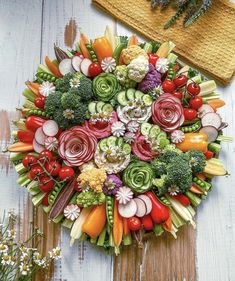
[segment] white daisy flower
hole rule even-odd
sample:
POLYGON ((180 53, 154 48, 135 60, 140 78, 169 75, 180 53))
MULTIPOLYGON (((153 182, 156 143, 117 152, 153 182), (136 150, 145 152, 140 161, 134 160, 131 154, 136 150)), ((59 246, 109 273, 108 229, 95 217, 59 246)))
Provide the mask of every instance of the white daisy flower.
POLYGON ((8 249, 8 246, 4 244, 1 243, 0 246, 0 253, 4 253, 3 254, 7 253, 8 249))
POLYGON ((158 71, 163 74, 166 72, 167 72, 167 71, 169 67, 169 62, 167 58, 159 58, 156 62, 156 66, 155 64, 157 71, 158 71))
POLYGON ((49 252, 49 256, 51 259, 55 259, 56 260, 60 258, 61 258, 61 249, 59 247, 55 247, 57 248, 51 249, 53 250, 49 252))
POLYGON ((63 111, 63 116, 67 119, 72 120, 70 119, 74 119, 74 110, 68 109, 67 109, 63 111))
POLYGON ((19 265, 19 267, 21 275, 26 276, 27 276, 30 270, 30 265, 22 263, 19 265))
POLYGON ((54 90, 56 89, 53 83, 46 81, 44 81, 39 87, 39 93, 44 96, 46 97, 50 94, 56 91, 54 90))
POLYGON ((69 80, 71 81, 69 83, 71 88, 78 88, 80 86, 80 82, 78 78, 74 78, 69 80))
POLYGON ((113 135, 117 137, 123 136, 125 133, 126 127, 125 129, 125 124, 119 121, 118 121, 114 123, 113 122, 111 129, 113 135))
POLYGON ((180 190, 179 190, 178 186, 174 185, 172 185, 172 186, 168 188, 168 193, 169 191, 170 195, 175 196, 179 193, 180 190))
POLYGON ((11 257, 7 255, 3 255, 1 259, 2 259, 1 262, 2 265, 14 265, 14 262, 11 257))

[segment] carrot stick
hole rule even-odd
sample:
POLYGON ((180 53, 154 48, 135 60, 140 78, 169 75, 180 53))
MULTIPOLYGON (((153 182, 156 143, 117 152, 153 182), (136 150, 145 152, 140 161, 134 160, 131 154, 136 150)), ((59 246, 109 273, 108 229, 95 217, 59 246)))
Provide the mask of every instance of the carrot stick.
POLYGON ((40 95, 39 90, 40 84, 33 82, 28 81, 25 83, 28 88, 34 93, 38 96, 40 95))
POLYGON ((53 63, 49 58, 47 55, 45 58, 45 62, 50 71, 57 77, 62 77, 62 75, 59 70, 58 66, 53 63))
POLYGON ((29 143, 17 142, 11 145, 7 148, 9 150, 7 151, 14 152, 26 152, 33 151, 33 145, 29 143))
POLYGON ((90 53, 89 52, 86 46, 86 44, 90 43, 89 42, 88 38, 80 31, 80 48, 82 53, 85 58, 91 59, 90 53))
POLYGON ((196 194, 203 194, 203 192, 198 186, 194 185, 192 185, 190 189, 190 191, 196 194))
POLYGON ((162 225, 165 230, 171 232, 172 230, 172 220, 170 215, 168 219, 166 220, 168 221, 165 221, 162 225))
POLYGON ((132 35, 129 40, 128 45, 129 46, 134 45, 138 45, 138 39, 136 35, 132 35))
POLYGON ((211 106, 214 110, 218 110, 217 109, 222 107, 226 104, 225 103, 222 99, 215 99, 207 101, 207 104, 211 106))
POLYGON ((127 236, 130 232, 129 227, 128 229, 128 225, 127 218, 123 218, 123 230, 124 236, 127 236))
POLYGON ((206 179, 206 177, 203 173, 199 173, 196 175, 199 179, 204 180, 206 179))
POLYGON ((118 209, 118 202, 115 198, 114 205, 114 216, 113 233, 114 245, 117 247, 119 247, 121 243, 123 234, 123 222, 122 218, 119 214, 118 209))

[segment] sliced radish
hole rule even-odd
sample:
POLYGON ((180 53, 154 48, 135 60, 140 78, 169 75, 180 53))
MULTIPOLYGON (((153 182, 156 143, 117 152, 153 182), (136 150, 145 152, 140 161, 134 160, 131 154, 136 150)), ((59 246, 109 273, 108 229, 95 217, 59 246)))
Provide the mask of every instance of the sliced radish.
POLYGON ((140 196, 136 197, 144 201, 146 206, 146 215, 150 213, 152 209, 152 203, 151 199, 147 196, 143 194, 142 195, 138 195, 140 196))
POLYGON ((42 127, 43 131, 43 132, 46 136, 50 136, 52 137, 56 135, 58 133, 59 129, 58 124, 53 120, 49 120, 45 122, 42 127))
POLYGON ((42 145, 38 143, 37 142, 34 138, 33 143, 33 147, 35 151, 35 152, 40 153, 44 150, 45 150, 45 147, 42 145))
POLYGON ((214 112, 214 110, 211 106, 207 104, 203 104, 198 110, 198 115, 201 119, 205 114, 209 113, 214 112))
POLYGON ((145 202, 142 199, 138 198, 134 198, 133 200, 136 202, 137 206, 137 211, 135 215, 139 217, 144 217, 142 216, 146 215, 147 210, 145 202))
POLYGON ((203 116, 201 120, 202 126, 203 127, 208 126, 212 126, 216 128, 217 130, 221 125, 222 121, 220 115, 218 113, 210 112, 212 113, 208 113, 203 116))
POLYGON ((81 71, 80 67, 81 63, 83 60, 84 59, 79 56, 74 56, 72 59, 72 66, 75 71, 79 72, 81 71))
POLYGON ((80 65, 81 71, 85 76, 89 77, 89 70, 88 70, 90 65, 92 64, 92 61, 86 58, 84 58, 81 63, 80 65))
POLYGON ((40 127, 40 129, 39 127, 35 133, 35 139, 38 144, 43 145, 44 145, 45 141, 45 140, 47 137, 44 133, 42 127, 40 127))
POLYGON ((208 141, 211 142, 215 141, 217 139, 218 135, 218 131, 215 127, 211 126, 206 126, 204 127, 199 131, 202 132, 208 135, 208 141))
POLYGON ((72 66, 72 60, 68 58, 69 59, 64 59, 60 62, 59 67, 60 73, 63 75, 65 75, 69 73, 73 73, 74 71, 73 67, 72 66))
POLYGON ((119 204, 118 206, 118 210, 120 215, 125 218, 129 218, 135 215, 137 211, 137 205, 133 198, 132 200, 131 199, 128 203, 124 205, 125 204, 119 204))

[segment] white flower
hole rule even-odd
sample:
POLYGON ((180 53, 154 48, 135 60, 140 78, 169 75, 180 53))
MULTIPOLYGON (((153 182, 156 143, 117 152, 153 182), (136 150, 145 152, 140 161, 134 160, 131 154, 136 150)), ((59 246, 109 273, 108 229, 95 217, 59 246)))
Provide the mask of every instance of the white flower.
POLYGON ((69 80, 71 81, 69 83, 71 88, 78 88, 80 86, 80 82, 78 78, 74 78, 69 80))
POLYGON ((33 256, 34 263, 40 267, 44 268, 47 267, 47 261, 45 257, 43 259, 42 256, 38 253, 40 252, 35 252, 33 256))
POLYGON ((14 258, 7 255, 4 255, 0 258, 2 259, 1 262, 2 265, 11 265, 11 266, 15 264, 14 258))
POLYGON ((164 92, 161 85, 158 85, 155 89, 156 96, 159 96, 163 94, 164 92))
POLYGON ((59 247, 55 247, 57 248, 51 249, 53 250, 49 252, 49 256, 51 259, 55 259, 56 260, 60 258, 61 258, 61 249, 59 247))
POLYGON ((72 221, 73 221, 78 218, 79 215, 81 210, 80 207, 76 206, 78 205, 71 204, 67 206, 64 210, 64 214, 66 218, 72 221))
POLYGON ((15 231, 13 229, 11 230, 8 229, 6 233, 7 235, 6 239, 8 240, 12 240, 15 239, 16 235, 15 237, 15 231))
POLYGON ((55 87, 53 83, 46 81, 44 81, 39 87, 39 93, 42 95, 46 97, 50 94, 54 92, 55 92, 55 87))
POLYGON ((101 67, 104 72, 110 73, 114 71, 116 67, 116 63, 114 58, 110 57, 107 57, 103 59, 101 63, 101 67))
POLYGON ((8 249, 8 246, 4 244, 1 243, 0 246, 0 253, 4 253, 3 254, 7 253, 8 249))
POLYGON ((20 273, 25 276, 28 275, 28 274, 30 270, 30 265, 22 263, 19 265, 20 273))
POLYGON ((127 65, 128 71, 128 76, 130 79, 135 81, 139 83, 140 82, 144 79, 145 75, 148 73, 149 69, 149 64, 148 59, 144 56, 140 56, 132 60, 128 66, 127 65))
POLYGON ((125 127, 124 123, 123 123, 119 121, 115 122, 114 122, 111 127, 112 134, 117 137, 123 136, 125 133, 126 128, 125 127))
POLYGON ((171 140, 172 142, 177 144, 178 143, 183 142, 184 138, 185 140, 185 136, 184 132, 183 132, 180 130, 176 130, 172 132, 171 135, 171 140))
POLYGON ((168 193, 169 191, 170 195, 175 196, 179 193, 179 189, 178 186, 174 185, 172 185, 172 186, 168 188, 168 193))
POLYGON ((135 138, 135 133, 130 132, 126 132, 124 136, 125 143, 126 142, 130 144, 133 142, 134 142, 135 138))
POLYGON ((160 71, 158 72, 163 73, 167 72, 167 71, 169 67, 169 62, 167 58, 159 58, 156 62, 156 66, 155 64, 157 71, 160 71))
POLYGON ((119 204, 127 204, 133 197, 133 193, 129 187, 123 186, 124 187, 120 187, 116 194, 116 199, 118 200, 119 204))
POLYGON ((130 121, 127 123, 127 129, 129 132, 136 133, 138 130, 140 126, 138 122, 134 120, 130 121))
POLYGON ((56 137, 47 137, 45 140, 44 144, 47 150, 53 151, 57 150, 58 146, 58 141, 56 137))
POLYGON ((68 109, 67 109, 63 111, 63 116, 67 119, 72 120, 70 119, 74 119, 74 110, 68 109))

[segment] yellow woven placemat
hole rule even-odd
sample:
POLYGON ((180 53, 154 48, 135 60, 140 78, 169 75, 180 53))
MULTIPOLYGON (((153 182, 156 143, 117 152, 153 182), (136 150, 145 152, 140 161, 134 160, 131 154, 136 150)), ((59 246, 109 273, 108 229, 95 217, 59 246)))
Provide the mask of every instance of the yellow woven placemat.
POLYGON ((162 13, 159 9, 151 10, 149 1, 143 0, 93 0, 92 2, 99 7, 119 20, 131 27, 145 36, 152 39, 161 41, 172 40, 176 45, 175 52, 181 56, 186 61, 190 63, 195 67, 200 68, 225 85, 231 82, 235 69, 235 5, 226 0, 214 0, 212 5, 208 12, 192 25, 187 28, 182 28, 182 19, 177 22, 174 26, 166 30, 162 29, 164 24, 174 13, 173 9, 168 9, 162 13))

